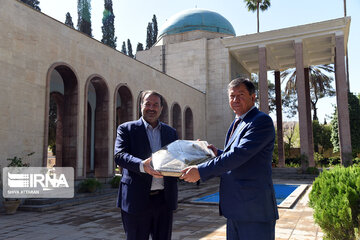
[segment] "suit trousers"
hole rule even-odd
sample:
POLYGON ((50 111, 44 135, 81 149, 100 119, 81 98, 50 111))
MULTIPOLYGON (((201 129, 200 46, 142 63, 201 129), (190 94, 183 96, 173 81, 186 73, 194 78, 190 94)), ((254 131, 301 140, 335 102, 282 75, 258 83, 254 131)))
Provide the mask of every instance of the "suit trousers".
POLYGON ((275 226, 276 220, 268 222, 245 222, 232 219, 227 219, 227 240, 274 240, 275 238, 275 226))
POLYGON ((173 211, 168 209, 165 203, 164 194, 162 190, 161 193, 156 195, 150 195, 150 199, 147 211, 139 214, 131 214, 126 212, 122 210, 121 212, 123 224, 127 240, 148 240, 151 234, 152 240, 171 240, 172 225, 173 215, 173 211))

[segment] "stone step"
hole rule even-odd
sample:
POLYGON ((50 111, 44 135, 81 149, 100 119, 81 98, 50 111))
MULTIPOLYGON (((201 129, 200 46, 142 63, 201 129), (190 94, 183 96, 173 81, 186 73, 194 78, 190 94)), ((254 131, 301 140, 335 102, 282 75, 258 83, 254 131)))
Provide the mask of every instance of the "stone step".
POLYGON ((317 174, 313 174, 301 173, 301 170, 298 168, 273 168, 272 171, 272 178, 275 179, 308 179, 313 180, 318 176, 317 174))
POLYGON ((276 167, 272 168, 273 173, 274 172, 285 173, 296 173, 300 170, 297 168, 291 168, 287 167, 283 168, 277 167, 276 167))
POLYGON ((25 204, 20 206, 19 210, 25 211, 40 212, 51 210, 58 209, 69 206, 77 205, 90 202, 95 201, 102 199, 110 198, 110 197, 114 198, 114 207, 115 205, 116 193, 105 193, 107 194, 96 195, 98 196, 93 196, 78 198, 63 199, 55 202, 39 205, 29 205, 25 204))
POLYGON ((73 198, 41 198, 37 199, 35 198, 31 198, 25 199, 23 203, 19 208, 19 210, 40 212, 45 211, 61 208, 67 206, 77 205, 80 204, 105 198, 114 197, 115 200, 117 195, 118 189, 116 188, 111 188, 107 186, 96 192, 92 193, 76 193, 73 198))

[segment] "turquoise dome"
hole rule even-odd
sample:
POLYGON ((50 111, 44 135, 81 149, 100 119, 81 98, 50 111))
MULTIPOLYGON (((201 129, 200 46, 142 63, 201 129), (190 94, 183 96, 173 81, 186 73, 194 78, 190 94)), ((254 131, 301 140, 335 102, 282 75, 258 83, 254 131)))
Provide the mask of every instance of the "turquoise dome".
POLYGON ((181 33, 196 30, 202 30, 212 32, 222 33, 231 35, 235 36, 236 35, 233 27, 229 21, 221 15, 213 11, 201 9, 190 9, 178 13, 166 21, 159 32, 158 40, 163 36, 173 34, 181 33))

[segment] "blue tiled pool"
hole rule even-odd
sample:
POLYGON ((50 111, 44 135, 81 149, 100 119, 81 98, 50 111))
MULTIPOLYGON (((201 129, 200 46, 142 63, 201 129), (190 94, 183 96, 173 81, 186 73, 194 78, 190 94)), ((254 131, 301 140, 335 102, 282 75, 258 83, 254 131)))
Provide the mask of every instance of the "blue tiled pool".
MULTIPOLYGON (((276 199, 278 205, 290 195, 299 185, 292 185, 278 184, 274 184, 276 199)), ((215 203, 218 203, 219 201, 219 192, 216 193, 212 194, 211 194, 207 196, 194 200, 194 202, 215 203)))

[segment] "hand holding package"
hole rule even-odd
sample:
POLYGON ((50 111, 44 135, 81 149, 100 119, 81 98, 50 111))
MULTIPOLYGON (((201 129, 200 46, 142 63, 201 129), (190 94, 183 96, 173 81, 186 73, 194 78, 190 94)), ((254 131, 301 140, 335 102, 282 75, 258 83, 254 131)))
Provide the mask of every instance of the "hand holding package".
POLYGON ((181 176, 181 170, 188 166, 197 164, 208 160, 215 157, 214 153, 206 146, 210 145, 205 141, 178 140, 164 147, 158 151, 152 154, 152 163, 155 170, 161 172, 162 175, 167 176, 181 176))

